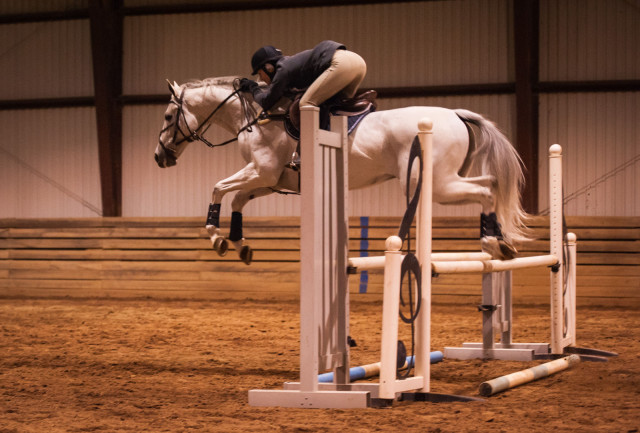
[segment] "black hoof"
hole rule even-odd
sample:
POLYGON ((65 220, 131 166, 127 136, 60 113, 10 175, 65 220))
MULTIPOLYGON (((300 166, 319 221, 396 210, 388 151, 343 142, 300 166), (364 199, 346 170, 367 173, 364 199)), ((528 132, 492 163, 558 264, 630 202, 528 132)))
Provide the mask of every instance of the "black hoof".
POLYGON ((517 250, 513 245, 508 242, 503 240, 499 240, 499 245, 503 258, 503 260, 510 260, 514 258, 517 254, 517 250))
POLYGON ((497 238, 493 236, 485 236, 481 238, 481 250, 486 253, 490 254, 491 258, 498 260, 502 260, 503 258, 502 252, 498 242, 497 238))
POLYGON ((509 242, 497 238, 493 236, 486 236, 481 239, 481 247, 482 251, 490 254, 493 259, 500 260, 509 260, 515 258, 517 251, 509 242))

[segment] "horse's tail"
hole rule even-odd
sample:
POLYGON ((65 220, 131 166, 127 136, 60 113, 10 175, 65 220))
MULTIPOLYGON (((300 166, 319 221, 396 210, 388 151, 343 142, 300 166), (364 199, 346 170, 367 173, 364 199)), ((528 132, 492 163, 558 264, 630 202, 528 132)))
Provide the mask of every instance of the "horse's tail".
POLYGON ((495 124, 476 113, 461 108, 454 111, 462 121, 473 124, 481 130, 482 137, 474 154, 470 156, 476 166, 481 168, 483 174, 489 174, 494 176, 496 180, 495 191, 495 211, 502 228, 503 237, 508 241, 522 241, 531 240, 525 222, 529 216, 522 207, 520 191, 524 184, 523 163, 516 150, 502 132, 497 128, 495 124))

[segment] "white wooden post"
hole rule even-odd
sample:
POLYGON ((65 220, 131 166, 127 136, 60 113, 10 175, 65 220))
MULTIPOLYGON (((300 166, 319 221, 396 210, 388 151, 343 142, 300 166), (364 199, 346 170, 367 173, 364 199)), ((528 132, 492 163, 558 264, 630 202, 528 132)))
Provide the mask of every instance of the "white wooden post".
POLYGON ((568 261, 570 262, 565 265, 569 268, 568 272, 564 295, 563 296, 563 311, 565 328, 563 331, 563 348, 569 346, 575 346, 577 341, 576 338, 576 298, 577 246, 577 236, 573 233, 567 233, 566 238, 568 253, 568 261))
POLYGON ((432 238, 432 222, 433 170, 432 145, 433 139, 432 132, 433 124, 431 120, 425 118, 418 121, 418 136, 421 142, 423 166, 423 179, 417 215, 417 257, 422 269, 421 276, 421 285, 422 291, 421 306, 416 325, 416 343, 415 376, 423 376, 424 382, 420 392, 426 393, 430 392, 430 348, 431 316, 431 285, 432 281, 431 268, 432 238))
POLYGON ((550 274, 550 283, 551 337, 550 348, 552 354, 563 354, 563 348, 562 343, 563 337, 563 275, 564 271, 563 254, 563 203, 562 180, 562 149, 560 145, 554 144, 549 149, 549 189, 550 211, 550 254, 556 256, 558 260, 558 267, 553 269, 550 274))
POLYGON ((382 321, 381 356, 379 382, 379 397, 383 399, 395 399, 396 389, 395 385, 397 372, 397 353, 399 304, 401 285, 401 268, 403 257, 401 249, 403 240, 396 236, 391 236, 386 241, 385 248, 384 283, 382 321))

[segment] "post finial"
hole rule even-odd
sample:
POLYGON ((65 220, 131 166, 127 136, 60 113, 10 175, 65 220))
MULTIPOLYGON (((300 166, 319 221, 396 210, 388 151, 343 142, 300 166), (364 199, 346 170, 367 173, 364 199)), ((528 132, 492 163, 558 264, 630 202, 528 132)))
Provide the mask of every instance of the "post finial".
POLYGON ((433 124, 432 119, 426 117, 421 119, 418 122, 418 128, 420 132, 429 132, 432 130, 433 124))
POLYGON ((386 251, 400 251, 402 247, 403 241, 400 237, 394 235, 387 238, 385 243, 385 247, 386 251))
POLYGON ((558 144, 554 144, 550 146, 549 151, 549 155, 553 157, 554 156, 558 156, 562 155, 562 147, 558 144))

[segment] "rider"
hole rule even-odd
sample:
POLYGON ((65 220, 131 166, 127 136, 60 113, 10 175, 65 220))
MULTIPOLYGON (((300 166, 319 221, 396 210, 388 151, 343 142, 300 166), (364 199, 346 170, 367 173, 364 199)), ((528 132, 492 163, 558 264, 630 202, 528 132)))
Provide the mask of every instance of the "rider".
POLYGON ((297 91, 305 91, 300 101, 300 106, 318 106, 330 98, 338 94, 346 98, 353 98, 366 73, 366 65, 363 59, 357 54, 347 50, 345 46, 337 42, 329 40, 318 43, 313 49, 306 50, 291 56, 284 56, 280 50, 272 46, 265 46, 257 50, 252 57, 251 64, 253 70, 252 75, 258 74, 261 80, 266 83, 267 87, 259 87, 255 81, 244 78, 240 81, 240 90, 251 92, 255 100, 265 110, 270 109, 282 96, 292 96, 297 91))

